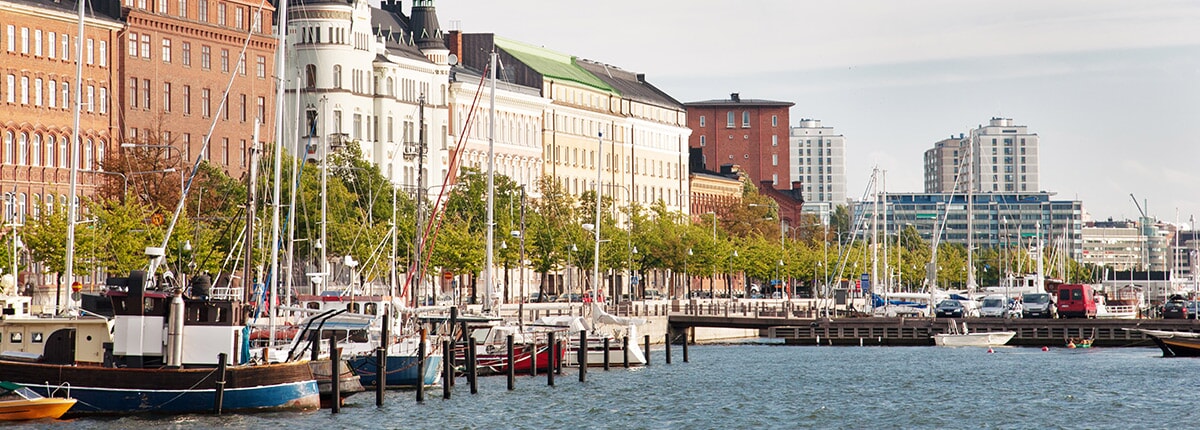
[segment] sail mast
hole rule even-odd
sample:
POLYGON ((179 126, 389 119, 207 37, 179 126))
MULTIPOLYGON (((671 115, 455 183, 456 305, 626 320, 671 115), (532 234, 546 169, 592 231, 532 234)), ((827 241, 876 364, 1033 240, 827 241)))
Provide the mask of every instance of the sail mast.
POLYGON ((487 203, 487 223, 485 247, 486 251, 485 274, 485 294, 483 306, 484 312, 490 312, 493 291, 494 237, 494 145, 495 123, 496 53, 494 47, 489 57, 490 101, 488 146, 487 203))
MULTIPOLYGON (((78 32, 76 43, 76 73, 74 85, 75 93, 74 103, 72 137, 73 146, 70 152, 71 164, 69 179, 69 194, 67 220, 67 235, 65 261, 65 272, 66 282, 70 283, 74 282, 73 268, 77 206, 77 194, 78 174, 80 159, 79 151, 81 147, 79 128, 81 123, 82 87, 82 63, 84 32, 84 14, 85 0, 77 0, 78 32)), ((56 313, 63 311, 60 298, 56 292, 55 305, 56 313)), ((15 283, 17 279, 17 273, 13 273, 15 283)))
POLYGON ((284 118, 281 114, 284 100, 285 77, 286 27, 288 1, 279 1, 279 20, 276 24, 276 30, 278 42, 276 52, 276 72, 275 133, 272 202, 271 238, 269 243, 270 259, 265 287, 269 301, 267 306, 269 310, 269 346, 273 348, 275 344, 276 318, 275 305, 277 292, 275 286, 279 284, 278 275, 280 228, 280 218, 282 147, 284 131, 284 118))

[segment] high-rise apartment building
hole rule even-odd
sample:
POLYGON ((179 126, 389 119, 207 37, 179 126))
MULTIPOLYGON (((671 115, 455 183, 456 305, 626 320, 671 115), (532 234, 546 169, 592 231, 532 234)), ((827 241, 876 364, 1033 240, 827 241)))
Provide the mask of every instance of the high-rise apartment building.
POLYGON ((820 120, 812 119, 801 119, 798 126, 792 127, 789 145, 789 156, 792 160, 790 181, 802 183, 805 204, 824 203, 833 205, 846 204, 845 138, 831 127, 823 127, 820 120))
POLYGON ((1029 132, 1027 126, 1015 125, 1010 118, 992 118, 986 126, 982 125, 970 131, 969 136, 952 137, 938 142, 924 154, 924 176, 925 192, 930 193, 964 192, 968 183, 974 192, 1030 193, 1040 191, 1038 154, 1039 138, 1037 134, 1029 132), (960 175, 960 171, 973 173, 970 177, 960 175))

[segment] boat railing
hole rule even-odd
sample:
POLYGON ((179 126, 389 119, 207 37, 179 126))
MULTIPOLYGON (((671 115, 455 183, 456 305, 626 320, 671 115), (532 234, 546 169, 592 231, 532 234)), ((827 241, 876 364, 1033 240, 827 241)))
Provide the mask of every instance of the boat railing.
POLYGON ((210 289, 211 298, 215 300, 238 300, 242 298, 243 288, 225 287, 214 287, 210 289))
POLYGON ((64 398, 71 398, 70 393, 70 382, 63 382, 52 390, 49 397, 58 397, 58 392, 60 389, 64 391, 65 395, 64 398))

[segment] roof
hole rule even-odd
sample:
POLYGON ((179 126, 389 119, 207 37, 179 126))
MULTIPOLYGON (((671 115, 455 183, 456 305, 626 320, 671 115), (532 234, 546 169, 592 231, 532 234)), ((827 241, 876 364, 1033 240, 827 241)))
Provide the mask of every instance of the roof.
MULTIPOLYGON (((6 3, 18 4, 52 10, 72 15, 76 15, 78 11, 78 2, 71 0, 5 0, 6 3)), ((95 19, 99 19, 112 22, 121 22, 120 5, 119 0, 110 0, 116 3, 102 2, 98 2, 94 5, 89 4, 85 9, 85 17, 95 19)))
POLYGON ((385 46, 390 54, 429 62, 428 59, 415 44, 408 22, 403 17, 383 9, 371 7, 371 24, 374 34, 385 37, 385 46))
POLYGON ((616 89, 623 98, 663 107, 683 110, 683 104, 644 80, 644 75, 631 72, 606 64, 583 59, 577 61, 576 64, 616 89))
POLYGON ((685 106, 692 107, 700 107, 711 106, 720 107, 735 106, 758 107, 791 107, 796 104, 792 102, 767 100, 763 99, 751 99, 739 98, 738 100, 728 99, 717 99, 701 101, 689 102, 684 103, 685 106))
POLYGON ((604 91, 617 92, 613 87, 577 64, 575 57, 547 49, 503 38, 496 36, 494 40, 495 46, 504 51, 524 64, 545 77, 574 82, 604 91))

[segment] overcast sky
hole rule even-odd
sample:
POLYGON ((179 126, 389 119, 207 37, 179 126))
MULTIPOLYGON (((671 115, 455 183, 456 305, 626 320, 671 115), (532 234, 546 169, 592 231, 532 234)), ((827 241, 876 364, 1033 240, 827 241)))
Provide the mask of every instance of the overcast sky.
POLYGON ((1041 187, 1063 199, 1081 199, 1092 218, 1134 218, 1138 212, 1128 194, 1147 201, 1150 214, 1171 222, 1200 214, 1200 82, 1200 1, 1047 0, 973 1, 961 0, 767 1, 647 0, 638 1, 444 0, 436 2, 442 26, 470 32, 487 32, 647 74, 647 79, 682 102, 723 98, 736 91, 743 97, 790 101, 792 126, 801 118, 816 118, 847 137, 848 196, 861 199, 873 166, 886 170, 889 192, 922 192, 922 153, 937 141, 986 123, 991 117, 1008 117, 1041 137, 1041 187))

